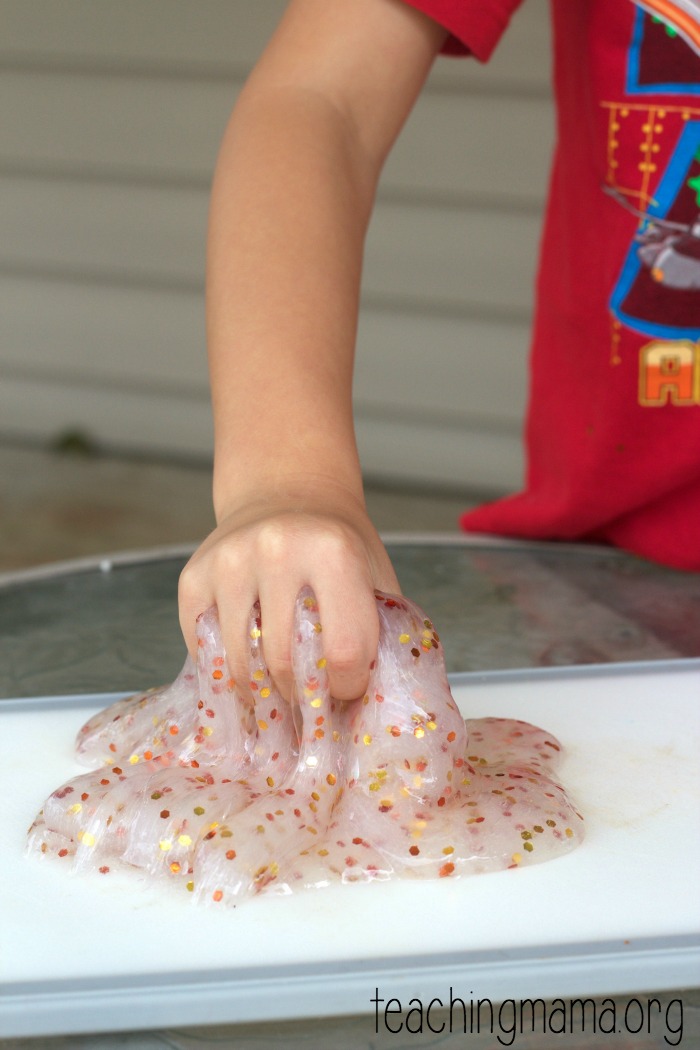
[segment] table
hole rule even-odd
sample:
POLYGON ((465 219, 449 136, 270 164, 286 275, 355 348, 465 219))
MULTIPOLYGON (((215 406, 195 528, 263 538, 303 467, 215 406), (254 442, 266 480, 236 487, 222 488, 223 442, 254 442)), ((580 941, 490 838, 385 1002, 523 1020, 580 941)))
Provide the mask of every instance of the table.
MULTIPOLYGON (((387 545, 404 592, 418 602, 433 619, 445 645, 449 671, 493 679, 563 667, 609 664, 635 668, 700 658, 700 575, 678 573, 611 550, 591 547, 477 540, 467 537, 394 537, 387 537, 387 545)), ((0 698, 134 690, 175 677, 185 655, 177 620, 177 579, 190 551, 172 548, 62 564, 0 577, 0 698)), ((396 1045, 396 1038, 384 1042, 360 1017, 275 1023, 222 1029, 220 1039, 228 1045, 300 1045, 312 1037, 360 1047, 396 1045)), ((213 1031, 189 1032, 168 1035, 169 1045, 196 1046, 211 1042, 213 1031)), ((698 996, 683 992, 684 1003, 698 1021, 698 996)), ((161 1045, 155 1032, 142 1046, 161 1045)), ((668 991, 656 997, 668 1004, 675 994, 668 991)), ((489 1046, 478 1035, 469 1045, 489 1046)), ((94 1046, 106 1045, 96 1036, 94 1046)))

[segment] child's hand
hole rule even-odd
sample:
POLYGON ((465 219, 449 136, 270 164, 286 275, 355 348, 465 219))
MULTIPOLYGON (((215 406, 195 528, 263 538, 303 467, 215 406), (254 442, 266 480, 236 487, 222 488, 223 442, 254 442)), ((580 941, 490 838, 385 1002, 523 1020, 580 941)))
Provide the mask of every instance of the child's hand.
POLYGON ((369 665, 376 655, 378 640, 378 622, 374 588, 394 593, 401 591, 396 576, 380 539, 357 496, 324 480, 295 490, 294 497, 260 493, 228 514, 192 557, 182 573, 179 592, 180 622, 189 651, 196 655, 195 621, 200 612, 217 604, 230 671, 240 690, 248 692, 247 616, 256 598, 260 599, 265 659, 277 687, 289 699, 292 684, 291 645, 295 597, 304 584, 310 584, 317 598, 332 696, 348 700, 364 694, 369 676, 369 665))

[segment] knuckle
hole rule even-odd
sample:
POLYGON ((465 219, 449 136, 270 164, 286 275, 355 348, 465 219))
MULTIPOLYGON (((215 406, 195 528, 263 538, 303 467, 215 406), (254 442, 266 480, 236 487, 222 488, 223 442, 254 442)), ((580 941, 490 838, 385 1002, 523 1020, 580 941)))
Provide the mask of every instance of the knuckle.
POLYGON ((223 542, 219 544, 214 553, 213 565, 214 573, 219 576, 234 576, 240 572, 244 563, 244 559, 238 545, 231 542, 223 542))
POLYGON ((330 646, 326 652, 326 661, 330 671, 337 676, 345 676, 364 673, 369 662, 366 656, 365 647, 353 641, 330 646))
POLYGON ((357 555, 357 545, 351 531, 338 523, 327 527, 319 541, 320 554, 331 563, 343 563, 357 555))
POLYGON ((263 563, 270 564, 277 564, 283 562, 289 555, 292 541, 289 528, 279 521, 269 521, 260 526, 255 542, 257 558, 263 563))
POLYGON ((181 572, 178 579, 178 598, 181 604, 194 600, 199 590, 199 572, 196 565, 190 560, 184 567, 181 572))

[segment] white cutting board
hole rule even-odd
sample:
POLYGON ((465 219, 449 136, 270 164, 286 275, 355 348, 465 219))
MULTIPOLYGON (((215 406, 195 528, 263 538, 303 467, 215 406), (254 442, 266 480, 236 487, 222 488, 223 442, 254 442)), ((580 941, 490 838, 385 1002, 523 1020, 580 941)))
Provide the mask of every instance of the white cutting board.
POLYGON ((0 768, 2 772, 0 835, 3 892, 0 896, 0 980, 10 983, 4 1008, 0 999, 0 1032, 12 1034, 84 1030, 369 1011, 375 971, 393 975, 407 987, 433 988, 439 975, 446 990, 460 972, 476 994, 555 996, 565 991, 589 994, 699 983, 697 941, 700 931, 700 666, 694 661, 657 668, 627 671, 599 669, 463 679, 452 689, 465 717, 500 716, 527 719, 555 734, 567 750, 560 777, 586 818, 586 841, 571 854, 543 865, 462 879, 341 886, 284 897, 258 897, 228 911, 193 905, 166 883, 149 884, 136 872, 73 877, 59 864, 23 854, 25 832, 48 793, 82 769, 72 759, 73 735, 92 710, 113 698, 59 698, 0 702, 0 768), (125 1020, 119 989, 129 984, 130 1014, 125 1020), (181 994, 173 995, 172 980, 179 982, 181 994))

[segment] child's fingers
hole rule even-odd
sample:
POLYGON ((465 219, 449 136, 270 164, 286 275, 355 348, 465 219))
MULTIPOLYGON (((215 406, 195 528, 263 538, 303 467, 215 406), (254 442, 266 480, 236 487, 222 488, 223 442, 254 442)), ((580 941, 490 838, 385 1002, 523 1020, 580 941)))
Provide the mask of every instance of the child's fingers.
POLYGON ((316 575, 313 584, 319 607, 319 621, 331 695, 340 700, 351 700, 363 695, 367 689, 371 664, 376 657, 379 635, 379 625, 372 582, 367 573, 359 571, 359 566, 354 565, 354 576, 343 573, 334 576, 316 575))
POLYGON ((178 585, 178 606, 180 627, 189 653, 193 660, 197 660, 198 645, 196 631, 196 622, 199 615, 215 604, 215 594, 212 580, 207 574, 200 571, 197 564, 197 554, 194 554, 181 573, 178 585))
POLYGON ((236 588, 220 583, 217 593, 217 606, 222 638, 226 655, 226 664, 240 696, 254 703, 255 698, 250 676, 251 652, 260 648, 261 634, 261 619, 259 609, 254 608, 257 598, 252 580, 246 588, 244 579, 238 579, 236 588))
POLYGON ((294 615, 295 601, 302 584, 293 582, 296 578, 289 573, 285 576, 266 576, 261 579, 259 592, 263 635, 262 640, 265 663, 277 689, 285 699, 291 700, 293 682, 292 657, 292 638, 294 627, 294 615))
POLYGON ((255 582, 244 568, 245 563, 234 545, 221 543, 212 546, 210 537, 192 557, 181 573, 178 590, 179 616, 182 633, 189 652, 196 661, 197 653, 196 620, 207 609, 216 605, 226 657, 226 664, 240 694, 247 699, 252 699, 248 669, 251 642, 249 617, 256 598, 255 582))

